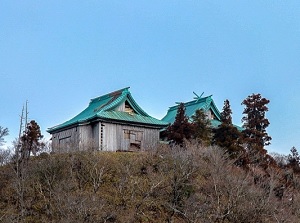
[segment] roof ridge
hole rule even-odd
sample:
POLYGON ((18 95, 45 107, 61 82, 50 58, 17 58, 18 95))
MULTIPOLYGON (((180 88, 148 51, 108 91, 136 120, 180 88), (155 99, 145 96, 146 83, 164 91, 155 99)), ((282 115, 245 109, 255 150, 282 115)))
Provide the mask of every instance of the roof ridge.
MULTIPOLYGON (((181 102, 186 106, 184 107, 188 106, 193 105, 193 104, 201 102, 201 101, 206 102, 209 97, 212 101, 212 95, 208 96, 199 98, 201 99, 196 99, 186 102, 181 102)), ((171 110, 176 108, 180 105, 179 104, 169 107, 170 111, 171 110)))
MULTIPOLYGON (((106 103, 103 107, 99 108, 99 111, 98 109, 97 113, 99 112, 106 111, 114 107, 124 100, 124 97, 127 97, 128 92, 129 93, 128 89, 125 90, 123 89, 122 93, 116 97, 112 97, 110 101, 106 103)), ((113 96, 113 92, 112 95, 109 96, 113 96)))
POLYGON ((122 94, 124 91, 129 91, 127 90, 131 87, 125 87, 127 88, 123 88, 109 93, 95 98, 90 99, 90 105, 92 102, 99 101, 100 99, 102 100, 106 98, 108 98, 114 95, 122 94))

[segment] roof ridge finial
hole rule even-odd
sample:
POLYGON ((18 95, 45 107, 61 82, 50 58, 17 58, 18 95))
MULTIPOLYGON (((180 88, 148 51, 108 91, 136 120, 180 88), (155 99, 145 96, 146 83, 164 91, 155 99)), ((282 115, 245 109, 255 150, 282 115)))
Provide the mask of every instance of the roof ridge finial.
POLYGON ((196 103, 197 101, 198 103, 198 99, 199 101, 204 93, 203 91, 202 94, 200 96, 193 91, 193 94, 197 96, 193 98, 196 99, 197 99, 196 103))

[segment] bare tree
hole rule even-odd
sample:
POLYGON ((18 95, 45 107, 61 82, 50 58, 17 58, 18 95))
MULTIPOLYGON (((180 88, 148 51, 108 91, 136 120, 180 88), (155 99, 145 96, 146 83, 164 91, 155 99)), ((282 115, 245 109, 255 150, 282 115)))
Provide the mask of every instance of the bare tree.
POLYGON ((286 166, 288 162, 288 156, 286 155, 273 152, 269 154, 271 155, 269 156, 272 156, 275 161, 280 168, 282 168, 286 166))
POLYGON ((10 150, 8 149, 0 149, 0 166, 1 166, 8 163, 11 159, 11 157, 12 155, 10 150))

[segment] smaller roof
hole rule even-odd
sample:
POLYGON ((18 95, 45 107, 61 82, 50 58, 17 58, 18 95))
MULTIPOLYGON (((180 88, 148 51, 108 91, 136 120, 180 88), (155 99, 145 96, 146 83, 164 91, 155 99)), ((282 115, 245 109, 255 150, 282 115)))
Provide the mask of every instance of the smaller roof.
MULTIPOLYGON (((214 128, 218 128, 221 124, 221 115, 212 98, 212 95, 205 97, 201 98, 203 97, 196 95, 197 96, 195 100, 184 103, 184 105, 186 109, 185 113, 191 120, 191 117, 195 114, 196 110, 201 109, 202 109, 206 112, 210 110, 212 111, 214 115, 214 119, 210 119, 211 125, 214 128)), ((177 105, 170 107, 165 117, 162 118, 162 121, 168 122, 170 124, 174 123, 178 108, 180 103, 177 103, 177 105)), ((243 131, 245 129, 241 127, 233 124, 239 131, 243 131)))
MULTIPOLYGON (((212 95, 209 96, 201 98, 203 97, 199 97, 195 99, 195 100, 184 103, 185 108, 186 110, 185 112, 188 117, 191 118, 191 116, 195 114, 196 110, 201 109, 203 109, 205 112, 211 109, 214 115, 215 115, 215 119, 219 121, 221 120, 221 116, 219 111, 214 102, 212 98, 212 95)), ((175 120, 179 104, 178 102, 177 105, 170 107, 165 117, 161 118, 163 119, 161 120, 169 123, 173 123, 175 120)))
POLYGON ((73 118, 61 124, 48 129, 47 132, 52 133, 69 127, 78 125, 83 124, 90 121, 97 120, 101 120, 114 121, 139 124, 145 125, 149 125, 157 127, 165 127, 168 123, 154 118, 149 115, 136 103, 128 89, 130 88, 128 87, 93 99, 92 98, 87 108, 73 118), (128 112, 118 111, 117 108, 126 101, 133 110, 133 112, 128 112))

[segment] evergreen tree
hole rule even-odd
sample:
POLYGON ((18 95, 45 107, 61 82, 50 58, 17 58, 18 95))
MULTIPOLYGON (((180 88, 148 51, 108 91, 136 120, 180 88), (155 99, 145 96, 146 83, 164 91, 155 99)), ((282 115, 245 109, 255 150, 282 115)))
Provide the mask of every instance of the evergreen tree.
POLYGON ((37 121, 31 120, 27 125, 24 133, 21 137, 21 157, 22 159, 27 158, 25 159, 29 158, 30 154, 32 153, 35 155, 44 145, 44 143, 39 140, 42 140, 43 136, 41 133, 40 126, 35 122, 37 121))
POLYGON ((224 103, 223 111, 221 113, 221 125, 212 132, 214 132, 213 143, 223 148, 229 153, 232 158, 236 158, 239 153, 243 151, 243 147, 241 145, 241 134, 238 130, 232 123, 232 119, 231 115, 232 113, 230 105, 229 100, 225 100, 224 103))
POLYGON ((242 103, 242 105, 246 106, 243 111, 244 117, 242 118, 243 126, 246 129, 243 131, 244 137, 244 141, 250 154, 254 155, 265 156, 267 152, 263 147, 270 144, 271 138, 266 131, 266 129, 270 124, 268 120, 265 115, 268 110, 267 105, 270 101, 263 97, 259 94, 252 94, 245 99, 242 103))
POLYGON ((223 111, 222 109, 221 116, 221 122, 229 125, 232 125, 232 112, 229 101, 227 98, 224 102, 223 111))
POLYGON ((4 138, 6 136, 10 133, 9 132, 8 128, 3 128, 1 125, 0 128, 0 146, 4 145, 2 144, 5 143, 4 138))
POLYGON ((203 109, 198 109, 192 117, 192 122, 194 130, 194 138, 195 138, 201 142, 202 144, 207 146, 211 144, 212 134, 212 130, 210 120, 208 119, 206 114, 203 109))
POLYGON ((296 148, 294 147, 292 147, 290 151, 292 153, 288 155, 287 164, 290 168, 291 167, 294 171, 295 172, 299 173, 300 171, 300 157, 298 152, 296 148))
POLYGON ((176 144, 183 146, 184 139, 190 139, 192 135, 192 131, 193 131, 191 123, 189 123, 189 118, 186 116, 185 111, 185 107, 183 103, 180 103, 178 107, 177 112, 174 123, 173 124, 168 126, 167 131, 166 130, 167 134, 168 140, 170 140, 176 144))

